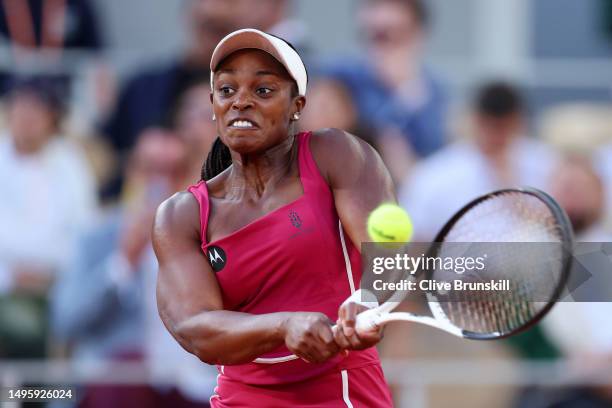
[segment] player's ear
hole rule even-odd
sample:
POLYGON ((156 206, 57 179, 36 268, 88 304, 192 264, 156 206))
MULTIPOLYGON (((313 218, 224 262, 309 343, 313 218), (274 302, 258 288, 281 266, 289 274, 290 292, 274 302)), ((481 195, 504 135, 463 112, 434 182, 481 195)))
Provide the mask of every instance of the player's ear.
POLYGON ((301 115, 306 104, 306 98, 303 96, 296 96, 293 101, 293 107, 291 116, 292 120, 298 120, 301 115))

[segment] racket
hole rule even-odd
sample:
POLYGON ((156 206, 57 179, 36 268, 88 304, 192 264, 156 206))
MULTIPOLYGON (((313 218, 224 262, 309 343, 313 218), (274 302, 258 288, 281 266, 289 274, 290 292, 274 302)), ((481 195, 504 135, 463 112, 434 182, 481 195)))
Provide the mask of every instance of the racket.
MULTIPOLYGON (((459 337, 471 339, 495 339, 507 337, 522 331, 538 322, 551 308, 560 296, 567 282, 571 265, 573 238, 571 226, 565 213, 552 197, 541 191, 532 188, 499 190, 480 197, 467 204, 452 217, 439 232, 427 253, 428 257, 443 257, 455 255, 462 244, 482 243, 489 251, 484 268, 476 274, 451 272, 453 280, 486 282, 506 278, 511 291, 424 290, 424 300, 430 312, 422 315, 405 312, 392 312, 406 296, 407 291, 397 291, 383 304, 360 313, 355 320, 357 333, 373 331, 390 322, 399 321, 415 322, 437 328, 459 337)), ((416 281, 422 280, 449 281, 451 277, 448 271, 433 267, 410 276, 416 281)))
MULTIPOLYGON (((414 322, 430 326, 463 338, 479 340, 504 338, 520 332, 535 324, 550 310, 561 294, 568 280, 572 257, 573 235, 571 226, 565 213, 552 197, 537 189, 526 188, 495 191, 475 199, 463 207, 444 225, 427 251, 427 257, 455 257, 462 244, 484 243, 489 252, 485 268, 476 275, 470 273, 458 274, 444 270, 432 268, 411 275, 414 281, 426 280, 447 281, 456 279, 466 281, 484 281, 508 278, 512 287, 509 292, 493 291, 474 292, 450 291, 444 293, 434 290, 425 291, 421 301, 430 314, 419 314, 392 311, 407 297, 408 291, 396 291, 383 303, 358 314, 356 318, 356 333, 376 331, 385 324, 397 321, 414 322), (513 252, 513 243, 521 245, 519 253, 513 252)), ((255 363, 270 364, 297 359, 295 355, 274 358, 257 358, 255 363)), ((345 300, 363 304, 362 294, 368 292, 359 290, 345 300)))

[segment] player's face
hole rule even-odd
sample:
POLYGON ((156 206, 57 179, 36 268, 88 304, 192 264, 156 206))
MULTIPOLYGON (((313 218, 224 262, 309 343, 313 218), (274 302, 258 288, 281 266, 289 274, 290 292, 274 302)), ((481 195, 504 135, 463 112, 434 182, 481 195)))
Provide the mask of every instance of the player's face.
POLYGON ((259 50, 249 49, 236 52, 227 57, 219 66, 214 77, 214 87, 211 96, 217 123, 217 130, 223 142, 232 150, 240 154, 246 154, 262 152, 284 141, 289 133, 293 115, 301 110, 305 102, 304 98, 295 96, 293 90, 294 82, 281 64, 268 54, 259 50))

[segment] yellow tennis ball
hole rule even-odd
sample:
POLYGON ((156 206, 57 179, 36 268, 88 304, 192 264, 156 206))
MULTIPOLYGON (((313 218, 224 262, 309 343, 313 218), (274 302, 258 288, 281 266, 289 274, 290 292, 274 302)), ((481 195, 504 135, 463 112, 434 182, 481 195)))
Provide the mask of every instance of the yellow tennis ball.
POLYGON ((384 203, 371 212, 367 221, 367 229, 369 237, 375 242, 409 242, 412 237, 413 231, 413 227, 412 222, 407 212, 397 205, 390 203, 384 203))

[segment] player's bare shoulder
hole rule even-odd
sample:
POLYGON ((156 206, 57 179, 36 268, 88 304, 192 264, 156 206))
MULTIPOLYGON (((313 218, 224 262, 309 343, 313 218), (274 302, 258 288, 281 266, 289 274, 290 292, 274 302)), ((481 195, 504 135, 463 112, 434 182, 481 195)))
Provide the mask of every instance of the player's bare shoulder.
POLYGON ((200 226, 199 204, 195 197, 189 192, 184 191, 176 193, 164 201, 158 208, 156 212, 153 228, 153 240, 164 239, 168 234, 177 238, 179 236, 199 236, 200 226))
POLYGON ((342 130, 333 128, 321 129, 313 132, 310 143, 311 150, 314 158, 321 172, 330 184, 336 176, 350 172, 358 171, 368 164, 376 164, 380 161, 380 157, 373 147, 363 140, 356 136, 342 130))

